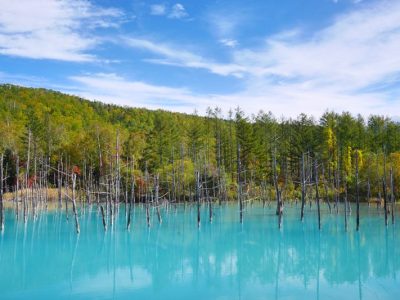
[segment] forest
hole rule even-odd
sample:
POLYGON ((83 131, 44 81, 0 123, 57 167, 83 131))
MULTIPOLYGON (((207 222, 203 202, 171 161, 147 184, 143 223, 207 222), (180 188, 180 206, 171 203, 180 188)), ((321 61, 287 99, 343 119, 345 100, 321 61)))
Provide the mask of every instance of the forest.
POLYGON ((32 189, 32 196, 51 198, 40 190, 59 189, 58 197, 60 202, 65 189, 73 189, 73 195, 65 192, 68 199, 80 201, 89 202, 100 201, 157 203, 161 201, 178 202, 206 200, 211 203, 238 199, 240 203, 253 199, 265 201, 277 201, 277 213, 283 209, 283 202, 312 199, 320 199, 336 208, 341 201, 374 202, 395 202, 395 195, 400 186, 400 124, 384 116, 372 115, 367 118, 345 112, 339 113, 326 111, 319 120, 302 113, 296 118, 277 118, 266 108, 248 117, 239 106, 225 113, 218 108, 208 108, 204 115, 175 113, 161 110, 124 107, 87 100, 46 89, 28 88, 6 84, 0 86, 0 108, 1 202, 4 193, 14 194, 16 199, 28 197, 18 193, 19 189, 32 189))

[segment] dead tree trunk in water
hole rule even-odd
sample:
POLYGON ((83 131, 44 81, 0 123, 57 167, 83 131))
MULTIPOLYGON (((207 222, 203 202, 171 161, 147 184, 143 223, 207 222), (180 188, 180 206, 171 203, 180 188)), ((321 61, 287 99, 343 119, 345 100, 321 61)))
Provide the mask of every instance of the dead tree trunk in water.
POLYGON ((387 199, 387 195, 386 178, 386 155, 385 153, 384 160, 384 173, 382 182, 383 190, 384 203, 385 217, 385 225, 388 226, 388 219, 387 212, 388 214, 387 199))
POLYGON ((115 205, 114 210, 117 210, 119 206, 120 194, 120 168, 119 149, 119 133, 117 130, 116 139, 116 169, 115 188, 115 199, 114 201, 115 205))
POLYGON ((23 206, 24 206, 23 213, 24 217, 24 221, 26 224, 27 220, 27 197, 29 185, 29 178, 30 160, 30 156, 31 138, 31 131, 29 128, 28 133, 28 147, 27 160, 26 167, 25 186, 25 194, 23 206))
POLYGON ((337 163, 336 164, 336 168, 333 166, 332 170, 333 174, 332 183, 332 187, 334 192, 334 196, 335 202, 334 206, 336 209, 336 214, 340 213, 339 212, 339 207, 340 187, 340 178, 338 177, 343 177, 344 182, 346 180, 345 176, 340 176, 343 175, 340 171, 344 171, 340 169, 341 162, 340 157, 341 157, 340 153, 342 152, 342 147, 338 146, 337 149, 336 159, 337 163))
POLYGON ((158 219, 160 224, 162 223, 162 219, 160 211, 159 196, 159 175, 158 173, 155 177, 154 181, 155 199, 156 208, 158 219))
POLYGON ((277 171, 276 160, 276 150, 275 148, 273 159, 273 179, 276 193, 277 207, 276 213, 278 216, 278 227, 281 228, 282 217, 283 213, 283 205, 281 197, 281 192, 279 188, 278 181, 277 171))
POLYGON ((45 174, 44 179, 45 180, 44 184, 45 188, 45 197, 46 211, 48 208, 48 203, 49 197, 48 193, 49 189, 48 187, 49 183, 48 180, 50 172, 51 159, 49 156, 46 161, 46 163, 44 167, 45 171, 44 170, 45 174))
POLYGON ((345 220, 345 231, 347 231, 348 227, 347 215, 348 213, 348 191, 347 182, 346 179, 344 184, 345 186, 345 199, 344 197, 345 205, 345 216, 344 214, 345 220))
POLYGON ((106 218, 104 210, 103 205, 100 206, 102 216, 102 220, 103 226, 105 231, 107 231, 107 227, 106 218))
POLYGON ((80 233, 80 229, 78 217, 76 203, 75 197, 76 198, 75 192, 76 188, 76 175, 74 172, 72 175, 72 195, 73 211, 75 219, 76 231, 78 235, 80 233))
POLYGON ((368 175, 367 186, 367 195, 368 207, 370 207, 370 202, 371 192, 370 179, 368 175))
POLYGON ((15 204, 16 210, 15 215, 18 221, 19 217, 19 157, 17 153, 17 156, 15 164, 15 175, 16 179, 15 188, 15 204))
POLYGON ((31 203, 33 214, 33 219, 35 222, 36 218, 36 208, 38 199, 35 198, 37 198, 35 194, 35 193, 37 182, 36 183, 37 177, 36 178, 37 170, 37 156, 36 158, 37 152, 36 138, 34 135, 33 152, 33 172, 31 190, 31 203))
POLYGON ((267 195, 266 188, 266 183, 264 179, 261 183, 261 194, 263 206, 263 210, 265 208, 266 200, 266 193, 267 195))
POLYGON ((68 183, 68 176, 67 171, 68 173, 68 163, 65 168, 66 172, 65 177, 64 183, 65 181, 65 192, 67 197, 63 197, 65 198, 65 206, 66 218, 67 222, 69 220, 68 203, 69 184, 68 183))
POLYGON ((58 164, 57 180, 58 182, 58 208, 61 209, 62 207, 62 172, 62 159, 58 164))
POLYGON ((301 202, 302 200, 301 207, 301 221, 303 221, 304 217, 305 198, 306 197, 305 188, 306 183, 305 172, 305 164, 304 153, 302 154, 301 173, 301 202))
POLYGON ((146 218, 148 227, 150 227, 151 226, 150 221, 149 202, 149 197, 148 193, 149 187, 149 175, 147 167, 147 163, 146 161, 145 174, 145 198, 146 214, 146 218))
POLYGON ((124 182, 125 183, 124 186, 125 193, 124 193, 125 211, 126 220, 127 220, 129 196, 129 189, 128 191, 129 183, 129 170, 130 166, 129 157, 127 159, 126 166, 124 182))
POLYGON ((393 171, 393 167, 391 167, 390 172, 390 181, 391 199, 391 209, 392 225, 396 224, 395 223, 395 209, 394 192, 394 186, 393 171))
POLYGON ((319 191, 318 186, 319 182, 318 177, 318 162, 316 158, 315 160, 315 164, 314 168, 315 172, 315 179, 316 197, 317 202, 318 218, 318 223, 319 231, 321 228, 321 219, 320 206, 319 191))
POLYGON ((274 151, 273 162, 273 177, 274 185, 276 193, 276 215, 279 215, 280 213, 280 195, 279 190, 277 173, 276 158, 276 154, 274 151))
POLYGON ((358 179, 359 175, 358 164, 359 164, 358 159, 358 151, 356 151, 356 163, 355 161, 356 167, 356 172, 355 176, 356 184, 356 203, 357 207, 356 218, 356 228, 357 232, 359 230, 360 216, 360 212, 359 195, 359 184, 358 179))
POLYGON ((185 175, 184 177, 185 172, 185 168, 184 161, 185 153, 183 144, 181 144, 180 147, 180 157, 181 161, 180 176, 180 191, 181 195, 180 195, 182 202, 183 200, 184 205, 186 205, 185 185, 185 175))
POLYGON ((109 184, 109 180, 107 177, 105 180, 106 199, 106 216, 107 220, 109 220, 110 224, 111 228, 113 224, 112 221, 111 217, 110 220, 109 219, 109 215, 111 215, 110 211, 112 212, 111 204, 111 200, 109 184))
POLYGON ((384 177, 382 180, 383 193, 384 201, 384 208, 385 222, 386 227, 388 224, 387 207, 387 196, 386 185, 386 181, 384 177))
POLYGON ((19 157, 17 153, 16 158, 16 184, 15 193, 16 211, 16 218, 18 221, 19 217, 19 157))
POLYGON ((199 171, 196 171, 195 175, 196 179, 196 189, 195 193, 197 205, 197 219, 198 227, 200 227, 200 191, 201 187, 200 180, 200 176, 199 171))
POLYGON ((209 213, 209 222, 212 223, 213 214, 212 205, 212 198, 210 197, 208 197, 209 213))
POLYGON ((3 185, 4 177, 4 173, 3 166, 4 158, 3 154, 1 154, 0 159, 0 231, 3 232, 4 228, 4 216, 3 197, 3 189, 4 189, 3 185))
POLYGON ((238 196, 239 207, 240 223, 243 223, 243 201, 242 190, 241 173, 241 169, 240 150, 240 145, 238 142, 237 149, 237 179, 238 189, 237 194, 238 192, 237 198, 238 196))
POLYGON ((335 170, 334 172, 334 176, 333 180, 334 180, 333 186, 334 190, 335 200, 336 214, 340 213, 339 212, 339 186, 340 182, 339 177, 339 170, 335 170))
POLYGON ((115 205, 114 207, 115 202, 114 185, 114 166, 112 158, 112 156, 110 153, 110 169, 109 173, 110 175, 108 179, 107 178, 107 182, 109 197, 109 208, 110 212, 109 216, 110 224, 111 228, 113 228, 114 223, 115 205))
POLYGON ((128 231, 130 229, 131 219, 131 215, 132 205, 134 205, 135 201, 135 191, 134 184, 135 186, 134 168, 134 157, 132 157, 131 168, 131 195, 129 199, 129 209, 127 223, 127 227, 128 231))

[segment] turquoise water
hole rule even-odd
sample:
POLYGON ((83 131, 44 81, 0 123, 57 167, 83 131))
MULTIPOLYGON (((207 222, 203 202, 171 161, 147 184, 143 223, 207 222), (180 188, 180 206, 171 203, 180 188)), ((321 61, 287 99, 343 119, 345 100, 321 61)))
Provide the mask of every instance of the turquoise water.
POLYGON ((203 207, 201 229, 197 228, 196 207, 179 205, 163 212, 163 223, 159 226, 156 214, 152 210, 152 226, 148 229, 143 206, 136 206, 131 231, 125 229, 125 210, 121 205, 114 228, 104 232, 100 215, 96 207, 80 209, 81 234, 76 236, 72 214, 68 223, 64 212, 52 211, 41 213, 36 221, 29 219, 27 224, 16 222, 12 210, 6 210, 6 228, 0 239, 0 299, 225 299, 400 299, 400 229, 398 225, 385 228, 382 213, 373 208, 362 207, 360 233, 355 232, 355 209, 350 219, 348 232, 344 232, 344 219, 342 215, 329 215, 325 208, 322 213, 322 230, 318 231, 316 211, 307 207, 304 223, 299 221, 299 207, 286 207, 282 227, 280 231, 273 207, 263 209, 261 203, 246 207, 243 225, 238 222, 238 207, 233 204, 215 206, 213 224, 209 224, 207 207, 203 207))

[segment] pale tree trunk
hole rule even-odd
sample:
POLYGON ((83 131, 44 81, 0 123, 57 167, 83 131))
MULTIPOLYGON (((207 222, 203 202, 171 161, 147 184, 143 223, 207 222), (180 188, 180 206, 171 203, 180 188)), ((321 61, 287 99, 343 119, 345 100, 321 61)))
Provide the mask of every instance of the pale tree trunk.
POLYGON ((302 156, 301 171, 301 221, 303 221, 304 217, 304 210, 305 204, 306 190, 305 163, 305 157, 304 159, 305 154, 303 152, 302 156))
POLYGON ((344 214, 345 220, 345 231, 347 231, 348 227, 347 214, 348 216, 348 191, 347 182, 345 179, 345 199, 344 197, 345 205, 345 216, 344 214))
POLYGON ((132 205, 136 204, 135 203, 135 186, 134 167, 134 157, 132 157, 131 168, 131 195, 129 201, 129 209, 127 223, 127 227, 128 231, 130 229, 131 219, 131 215, 132 205))
POLYGON ((75 196, 76 190, 76 175, 74 172, 72 175, 72 197, 73 211, 75 219, 76 231, 78 235, 80 232, 80 227, 78 217, 77 209, 76 204, 76 199, 75 201, 76 195, 75 196))
POLYGON ((238 142, 237 149, 237 176, 238 192, 237 190, 238 195, 237 195, 239 203, 239 209, 240 219, 240 223, 243 223, 243 201, 242 188, 241 173, 241 169, 240 150, 240 145, 238 142))
POLYGON ((387 194, 386 177, 386 153, 384 156, 384 171, 382 183, 383 191, 384 202, 385 218, 385 224, 387 227, 388 223, 388 215, 387 198, 387 194))
POLYGON ((17 154, 16 159, 16 182, 15 193, 16 211, 16 218, 18 221, 19 215, 19 157, 17 154))
POLYGON ((3 196, 3 192, 4 186, 3 188, 4 174, 4 170, 3 166, 4 158, 3 154, 1 154, 0 159, 0 231, 3 232, 4 230, 4 215, 3 196))
POLYGON ((25 191, 24 204, 23 202, 24 209, 23 213, 24 217, 24 221, 26 224, 27 220, 27 199, 29 184, 29 178, 30 160, 30 156, 31 138, 31 132, 29 128, 28 135, 28 147, 27 160, 26 167, 25 186, 25 191))
POLYGON ((160 211, 159 196, 159 174, 157 174, 154 180, 155 199, 156 208, 158 219, 160 224, 162 223, 162 219, 160 211))
POLYGON ((360 212, 359 195, 359 181, 358 183, 359 172, 358 168, 359 168, 358 164, 359 164, 358 160, 359 160, 358 156, 358 152, 356 152, 356 163, 355 161, 356 167, 356 172, 355 176, 356 184, 356 203, 357 207, 356 218, 356 228, 357 232, 359 230, 360 218, 360 212))
POLYGON ((391 167, 390 174, 390 180, 391 198, 391 211, 392 225, 396 224, 395 223, 395 207, 394 190, 394 186, 393 171, 393 167, 391 167))
POLYGON ((318 162, 316 158, 315 161, 315 175, 315 179, 316 197, 317 204, 318 216, 318 225, 319 231, 321 228, 321 217, 320 206, 319 191, 318 186, 319 182, 318 175, 318 162))
POLYGON ((196 171, 195 178, 196 176, 196 189, 195 194, 197 205, 197 219, 198 227, 200 227, 200 194, 201 190, 200 177, 199 171, 196 171))

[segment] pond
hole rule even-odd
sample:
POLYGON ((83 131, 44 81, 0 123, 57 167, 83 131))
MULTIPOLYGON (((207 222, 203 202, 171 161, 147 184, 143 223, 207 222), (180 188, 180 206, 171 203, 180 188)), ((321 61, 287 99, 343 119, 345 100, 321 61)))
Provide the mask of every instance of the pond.
POLYGON ((201 225, 198 229, 196 207, 189 205, 176 205, 162 210, 163 222, 159 224, 155 210, 151 209, 151 226, 147 227, 145 209, 141 204, 134 207, 131 229, 126 231, 126 217, 124 204, 120 206, 114 225, 104 232, 100 211, 96 206, 79 208, 81 233, 76 235, 72 214, 66 221, 65 210, 59 211, 55 209, 40 213, 34 222, 30 216, 26 224, 21 220, 16 221, 14 210, 6 209, 5 231, 0 237, 0 299, 227 299, 399 299, 400 291, 400 227, 390 223, 386 229, 382 210, 362 205, 360 232, 355 231, 355 209, 350 217, 348 232, 344 230, 344 212, 330 214, 324 205, 322 212, 322 228, 319 232, 316 210, 307 206, 304 221, 300 222, 300 207, 295 205, 286 206, 281 229, 278 229, 278 219, 275 214, 274 205, 264 207, 260 202, 247 206, 244 215, 244 223, 240 224, 237 204, 214 205, 213 223, 209 223, 207 206, 203 206, 201 225))

